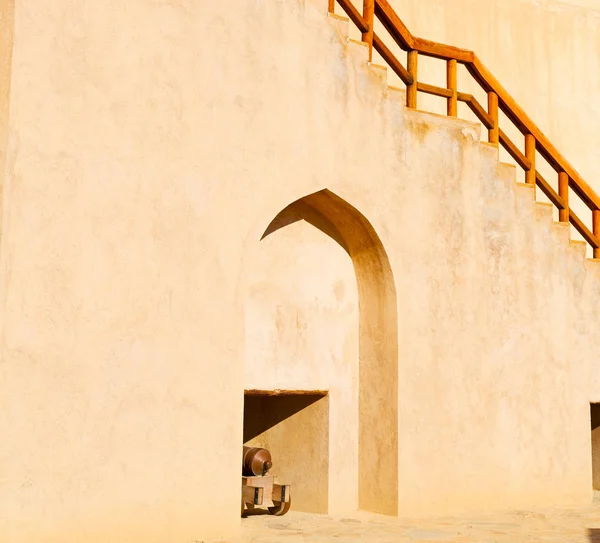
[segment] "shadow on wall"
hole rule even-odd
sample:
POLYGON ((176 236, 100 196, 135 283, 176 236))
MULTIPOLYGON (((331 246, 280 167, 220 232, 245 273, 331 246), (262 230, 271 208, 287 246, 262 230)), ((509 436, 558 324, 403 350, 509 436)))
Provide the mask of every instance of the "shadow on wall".
POLYGON ((398 365, 397 304, 394 279, 386 252, 372 225, 357 209, 329 190, 322 190, 295 201, 280 212, 270 223, 261 239, 297 221, 304 220, 337 242, 351 258, 357 281, 359 305, 359 429, 359 508, 384 514, 398 515, 398 365))
POLYGON ((591 403, 590 406, 591 431, 592 465, 592 484, 594 490, 600 490, 600 404, 596 403, 591 403))
POLYGON ((269 395, 265 394, 245 394, 244 401, 244 418, 243 441, 246 443, 272 428, 308 407, 326 396, 324 393, 308 394, 269 395))

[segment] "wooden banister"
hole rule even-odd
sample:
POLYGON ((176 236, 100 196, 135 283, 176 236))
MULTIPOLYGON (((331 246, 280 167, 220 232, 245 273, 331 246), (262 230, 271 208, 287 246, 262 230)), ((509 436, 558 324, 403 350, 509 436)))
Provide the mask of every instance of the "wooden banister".
POLYGON ((484 65, 473 51, 459 48, 413 36, 387 0, 363 0, 363 16, 354 6, 350 0, 328 0, 328 8, 331 13, 336 1, 362 33, 363 39, 369 46, 370 54, 373 47, 407 86, 407 107, 417 108, 417 92, 422 92, 447 99, 447 114, 455 117, 457 113, 457 102, 464 102, 487 129, 490 143, 501 144, 525 172, 526 182, 539 187, 559 210, 559 221, 570 222, 582 235, 600 257, 600 198, 527 115, 506 90, 484 65), (446 61, 447 89, 418 81, 418 58, 420 54, 446 61), (462 93, 457 90, 456 71, 457 64, 465 65, 469 73, 486 93, 488 99, 488 111, 470 94, 462 93), (374 31, 374 18, 376 17, 398 46, 408 53, 407 68, 403 66, 374 31), (592 212, 592 231, 569 208, 569 188, 583 201, 592 212), (524 136, 524 154, 499 127, 499 111, 503 112, 524 136), (536 152, 558 173, 558 194, 536 170, 536 152))
POLYGON ((566 172, 570 179, 570 185, 581 199, 587 204, 590 209, 600 209, 600 199, 597 195, 570 164, 551 143, 548 139, 518 105, 514 100, 479 60, 476 56, 473 62, 466 67, 482 87, 495 91, 498 95, 501 109, 523 134, 529 133, 536 138, 536 147, 539 152, 558 173, 566 172))
POLYGON ((536 141, 534 137, 530 134, 525 134, 525 157, 528 159, 530 164, 528 169, 525 171, 526 177, 526 183, 534 185, 536 184, 536 170, 535 166, 536 150, 536 141))
POLYGON ((453 117, 457 117, 457 61, 452 59, 446 62, 446 76, 447 88, 451 93, 447 101, 447 115, 453 117))
MULTIPOLYGON (((600 210, 594 209, 592 212, 592 226, 593 234, 597 241, 600 235, 600 210)), ((597 246, 592 245, 593 249, 593 258, 600 258, 600 241, 595 245, 597 246)))
POLYGON ((498 103, 498 96, 495 92, 491 91, 488 94, 488 114, 491 121, 491 126, 488 130, 488 140, 490 143, 497 144, 499 141, 500 133, 499 126, 498 103))
POLYGON ((365 21, 367 26, 367 30, 362 33, 362 41, 368 44, 369 48, 369 61, 373 60, 372 59, 372 53, 374 30, 374 18, 375 0, 363 0, 363 18, 365 21))
POLYGON ((568 222, 568 195, 566 199, 560 191, 560 179, 559 182, 559 191, 558 195, 550 185, 539 172, 536 172, 536 181, 537 185, 548 198, 559 210, 559 220, 562 222, 568 222), (562 220, 560 213, 565 211, 567 212, 567 220, 562 220))
POLYGON ((526 157, 502 130, 499 130, 499 139, 501 144, 510 155, 515 161, 523 170, 527 171, 531 168, 531 164, 530 160, 526 157))
POLYGON ((478 118, 481 123, 489 130, 494 127, 494 122, 492 119, 480 103, 470 94, 458 92, 457 97, 458 101, 465 102, 471 110, 478 118))
POLYGON ((412 35, 386 0, 376 0, 375 13, 378 18, 393 38, 403 50, 409 50, 414 49, 414 40, 412 35))
POLYGON ((413 83, 407 86, 407 107, 412 108, 417 108, 417 99, 418 81, 417 77, 418 71, 418 53, 415 49, 408 52, 407 59, 407 63, 408 71, 413 81, 413 83))
POLYGON ((434 42, 419 38, 414 38, 414 49, 427 56, 444 60, 455 60, 460 63, 465 64, 472 62, 474 58, 474 53, 471 51, 434 42))
POLYGON ((559 208, 559 221, 569 223, 569 182, 568 175, 564 172, 560 172, 558 175, 558 189, 559 195, 562 201, 563 205, 562 209, 559 208))
POLYGON ((381 40, 375 32, 373 35, 373 46, 375 49, 407 86, 412 84, 414 80, 410 74, 381 40))
POLYGON ((446 98, 450 99, 453 95, 453 91, 450 89, 427 84, 418 81, 417 86, 417 90, 424 93, 446 98))
POLYGON ((355 7, 351 1, 352 0, 337 0, 337 1, 348 16, 363 34, 368 31, 368 26, 366 22, 360 13, 355 7))
POLYGON ((569 216, 570 222, 582 236, 592 247, 595 251, 600 246, 597 238, 592 231, 590 231, 580 218, 571 210, 569 210, 569 216))

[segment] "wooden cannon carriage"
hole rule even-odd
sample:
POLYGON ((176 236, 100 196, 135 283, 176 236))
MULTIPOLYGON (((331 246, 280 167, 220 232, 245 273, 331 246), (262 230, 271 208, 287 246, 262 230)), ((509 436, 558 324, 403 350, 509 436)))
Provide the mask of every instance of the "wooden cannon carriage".
POLYGON ((280 516, 288 512, 291 506, 290 485, 275 484, 274 476, 267 475, 272 466, 271 454, 266 449, 260 448, 243 447, 242 476, 242 491, 241 512, 243 516, 246 510, 252 510, 257 506, 262 506, 267 508, 270 514, 280 516))

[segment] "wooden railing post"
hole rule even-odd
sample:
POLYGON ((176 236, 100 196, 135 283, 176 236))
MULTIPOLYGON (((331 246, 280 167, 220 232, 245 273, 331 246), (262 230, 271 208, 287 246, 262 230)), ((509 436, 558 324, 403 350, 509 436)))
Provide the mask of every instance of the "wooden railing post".
POLYGON ((536 185, 536 165, 535 161, 536 155, 536 141, 534 136, 530 134, 525 134, 525 154, 526 158, 530 161, 530 165, 529 169, 525 173, 525 180, 527 184, 536 185))
POLYGON ((328 0, 328 12, 330 13, 334 13, 335 9, 335 4, 336 0, 328 0))
MULTIPOLYGON (((592 209, 592 227, 593 233, 596 238, 600 238, 600 209, 592 209)), ((593 250, 593 258, 596 259, 600 258, 600 248, 594 247, 593 250)))
POLYGON ((457 62, 455 59, 447 60, 447 88, 452 91, 452 97, 447 98, 447 115, 453 117, 457 117, 457 62))
POLYGON ((567 172, 560 172, 558 175, 558 189, 559 195, 562 200, 564 204, 564 209, 559 209, 559 221, 562 222, 569 223, 569 178, 567 172))
POLYGON ((488 129, 488 139, 489 143, 498 144, 499 140, 498 112, 498 95, 494 92, 488 92, 488 113, 490 117, 493 124, 492 128, 488 129))
POLYGON ((413 78, 413 83, 407 86, 407 92, 406 96, 408 108, 417 108, 417 99, 418 55, 418 51, 414 50, 408 51, 407 65, 407 69, 409 73, 413 78))
POLYGON ((368 44, 369 48, 369 63, 372 59, 373 40, 374 28, 374 18, 375 0, 363 0, 363 17, 368 27, 367 31, 362 33, 362 41, 368 44))

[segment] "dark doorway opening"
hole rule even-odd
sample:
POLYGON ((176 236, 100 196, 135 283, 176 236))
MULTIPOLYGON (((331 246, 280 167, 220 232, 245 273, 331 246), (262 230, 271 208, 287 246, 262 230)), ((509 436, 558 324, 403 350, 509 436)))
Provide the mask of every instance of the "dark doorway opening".
POLYGON ((591 425, 591 437, 592 459, 592 481, 594 490, 600 490, 600 403, 590 403, 591 425))
POLYGON ((278 483, 291 485, 292 506, 293 510, 316 513, 327 513, 328 507, 329 437, 329 399, 326 391, 253 391, 245 391, 244 404, 244 424, 243 437, 245 445, 266 448, 271 452, 273 464, 270 474, 274 475, 278 483))

